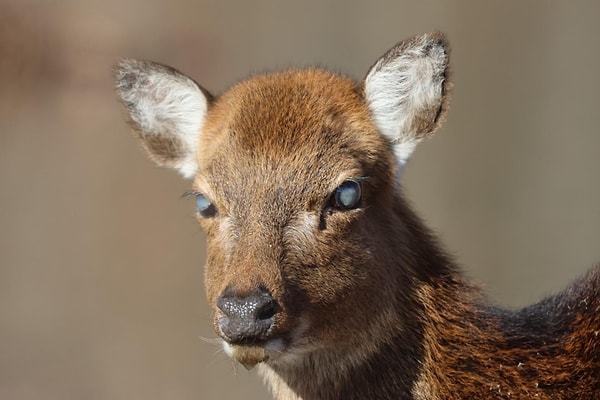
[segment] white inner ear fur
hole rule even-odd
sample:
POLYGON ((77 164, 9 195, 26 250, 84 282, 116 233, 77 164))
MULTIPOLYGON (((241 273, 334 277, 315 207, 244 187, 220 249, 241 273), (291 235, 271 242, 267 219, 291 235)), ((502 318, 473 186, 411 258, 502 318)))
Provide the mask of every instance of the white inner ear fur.
POLYGON ((173 165, 184 177, 189 178, 193 177, 197 171, 197 147, 199 134, 204 122, 207 106, 207 101, 204 95, 194 82, 188 79, 184 82, 180 79, 170 80, 160 76, 153 76, 150 80, 150 85, 154 86, 154 95, 146 96, 140 100, 139 105, 141 119, 140 126, 143 126, 148 134, 157 134, 169 132, 171 134, 176 135, 185 150, 185 155, 173 165))
MULTIPOLYGON (((394 145, 394 151, 398 161, 400 172, 419 142, 431 132, 418 132, 419 124, 417 120, 420 114, 429 110, 439 110, 443 100, 444 73, 447 67, 448 56, 443 42, 431 35, 424 35, 399 44, 376 62, 365 79, 365 95, 375 123, 379 129, 394 145)), ((431 126, 435 126, 433 117, 431 126)))
POLYGON ((204 122, 208 106, 208 100, 202 91, 194 81, 182 74, 161 65, 143 61, 125 60, 119 66, 119 77, 134 76, 133 82, 123 79, 119 79, 119 91, 123 100, 128 107, 132 121, 136 124, 143 140, 145 136, 159 135, 178 144, 178 152, 172 160, 165 164, 178 170, 184 177, 189 178, 194 176, 198 168, 196 154, 199 134, 204 122))

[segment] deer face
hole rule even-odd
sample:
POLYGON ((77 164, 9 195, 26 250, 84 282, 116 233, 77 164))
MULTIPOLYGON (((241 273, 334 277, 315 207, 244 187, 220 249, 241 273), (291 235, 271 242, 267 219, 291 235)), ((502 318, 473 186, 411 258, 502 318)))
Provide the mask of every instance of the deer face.
POLYGON ((200 144, 199 170, 194 185, 194 191, 202 203, 198 217, 208 235, 209 249, 206 278, 209 301, 214 307, 216 330, 229 344, 273 347, 270 358, 298 345, 298 340, 308 345, 314 337, 329 336, 330 340, 339 339, 326 330, 332 322, 348 324, 365 300, 366 286, 381 283, 369 278, 374 249, 364 239, 376 233, 368 230, 379 209, 389 208, 394 184, 394 164, 390 145, 375 129, 358 87, 354 83, 322 71, 284 73, 257 78, 236 87, 216 102, 208 117, 200 144))
POLYGON ((402 224, 392 210, 399 198, 396 188, 399 171, 417 143, 437 127, 444 107, 445 81, 447 58, 444 41, 439 35, 425 35, 397 45, 373 66, 362 86, 334 74, 319 70, 292 71, 256 77, 238 84, 215 100, 188 78, 170 68, 147 62, 124 61, 117 70, 119 90, 141 142, 159 164, 173 167, 194 180, 192 194, 198 207, 197 217, 208 237, 208 258, 206 268, 207 295, 214 314, 215 331, 223 339, 230 354, 249 368, 260 362, 286 363, 303 353, 330 347, 342 348, 360 345, 382 323, 395 303, 395 292, 409 284, 412 271, 399 269, 383 246, 402 224))

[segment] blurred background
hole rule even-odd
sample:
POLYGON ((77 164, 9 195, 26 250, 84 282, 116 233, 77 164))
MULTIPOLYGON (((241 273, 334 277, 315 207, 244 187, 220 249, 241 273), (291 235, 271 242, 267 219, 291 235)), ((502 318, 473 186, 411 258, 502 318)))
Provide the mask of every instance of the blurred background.
POLYGON ((600 260, 600 46, 599 1, 378 1, 258 1, 176 0, 166 1, 78 0, 50 1, 0 0, 0 398, 9 400, 38 399, 264 399, 270 397, 256 375, 232 364, 211 339, 215 337, 203 291, 204 237, 193 219, 193 204, 180 197, 190 186, 174 172, 160 169, 147 160, 125 123, 113 89, 111 68, 120 57, 151 59, 177 67, 217 94, 248 74, 288 66, 319 65, 362 79, 370 65, 396 42, 411 35, 436 30, 445 31, 451 40, 454 89, 450 116, 436 138, 422 145, 405 172, 405 188, 412 202, 464 266, 465 274, 483 284, 494 303, 515 308, 558 290, 600 260))

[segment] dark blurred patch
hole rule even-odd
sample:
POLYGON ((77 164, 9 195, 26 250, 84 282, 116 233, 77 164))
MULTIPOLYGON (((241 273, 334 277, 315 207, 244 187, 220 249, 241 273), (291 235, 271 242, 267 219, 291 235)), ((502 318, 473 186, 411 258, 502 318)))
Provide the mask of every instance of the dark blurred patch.
POLYGON ((52 18, 52 14, 42 7, 36 7, 24 5, 15 6, 5 3, 0 3, 0 88, 0 112, 11 111, 33 92, 42 93, 50 86, 57 86, 64 80, 66 72, 64 65, 64 44, 59 35, 56 20, 52 18))

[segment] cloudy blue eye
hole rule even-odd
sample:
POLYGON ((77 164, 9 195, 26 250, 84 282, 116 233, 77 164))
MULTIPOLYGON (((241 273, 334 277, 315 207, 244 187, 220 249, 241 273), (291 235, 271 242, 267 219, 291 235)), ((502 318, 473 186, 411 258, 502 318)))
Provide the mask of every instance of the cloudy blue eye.
POLYGON ((202 217, 207 218, 213 217, 216 213, 216 209, 212 202, 205 197, 204 195, 200 194, 195 194, 196 201, 196 205, 199 213, 202 217))
POLYGON ((333 194, 332 199, 332 206, 339 210, 350 210, 355 209, 359 207, 361 203, 361 187, 360 183, 354 180, 347 180, 338 187, 333 194))

